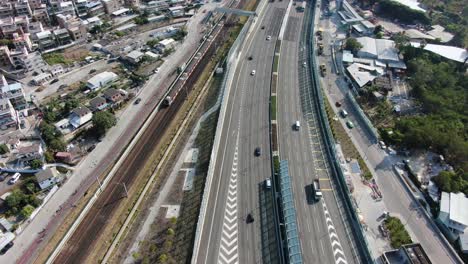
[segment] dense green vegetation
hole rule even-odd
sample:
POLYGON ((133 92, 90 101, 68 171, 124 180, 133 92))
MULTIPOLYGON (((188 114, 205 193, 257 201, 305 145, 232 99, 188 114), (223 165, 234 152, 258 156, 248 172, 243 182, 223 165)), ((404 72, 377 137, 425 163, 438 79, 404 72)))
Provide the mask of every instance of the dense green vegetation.
POLYGON ((39 127, 40 133, 41 131, 41 136, 44 141, 46 144, 49 150, 56 151, 64 151, 66 147, 66 143, 64 142, 63 135, 54 126, 50 124, 45 121, 42 121, 39 127))
POLYGON ((399 218, 393 217, 388 217, 384 222, 385 225, 389 231, 390 235, 390 239, 391 245, 394 248, 399 248, 403 245, 412 243, 411 237, 409 235, 404 226, 401 222, 399 218))
POLYGON ((20 189, 14 189, 11 193, 5 200, 6 208, 7 208, 6 215, 16 215, 18 214, 24 218, 29 217, 30 213, 33 211, 35 207, 39 206, 42 202, 33 194, 27 194, 20 189))
POLYGON ((105 111, 101 111, 96 113, 95 113, 92 118, 93 128, 95 134, 99 137, 104 136, 107 130, 114 126, 117 122, 115 117, 112 113, 105 111))
POLYGON ((348 38, 346 41, 345 45, 345 49, 348 50, 349 50, 354 54, 356 55, 359 50, 363 47, 361 43, 359 42, 354 38, 348 38))
POLYGON ((63 54, 56 52, 52 52, 54 53, 43 54, 42 57, 46 63, 50 65, 61 64, 71 64, 72 62, 72 61, 65 58, 63 54))
POLYGON ((29 163, 31 168, 34 169, 38 169, 42 167, 43 166, 43 162, 42 161, 38 159, 35 159, 33 160, 29 163))
POLYGON ((432 24, 439 24, 445 27, 447 31, 451 32, 455 34, 454 39, 450 42, 457 46, 468 47, 468 6, 466 0, 422 0, 421 2, 428 7, 428 13, 432 20, 432 24))
POLYGON ((423 12, 416 10, 412 9, 409 7, 392 0, 383 0, 378 2, 378 8, 377 10, 379 15, 393 19, 397 19, 402 22, 411 24, 417 21, 424 24, 430 24, 430 20, 428 16, 423 12))
POLYGON ((456 178, 446 175, 440 176, 436 182, 446 191, 457 190, 463 191, 468 195, 468 109, 467 105, 468 93, 468 76, 464 74, 465 70, 463 66, 450 61, 443 60, 440 56, 410 47, 404 47, 403 51, 407 59, 409 82, 412 88, 412 94, 420 104, 422 109, 422 114, 399 118, 396 122, 393 135, 383 135, 392 143, 410 148, 427 149, 443 155, 449 164, 456 169, 456 178), (447 178, 451 181, 461 184, 446 183, 447 178), (451 188, 452 185, 460 187, 451 188))
POLYGON ((0 155, 1 155, 5 154, 9 152, 9 150, 6 144, 0 144, 0 155))

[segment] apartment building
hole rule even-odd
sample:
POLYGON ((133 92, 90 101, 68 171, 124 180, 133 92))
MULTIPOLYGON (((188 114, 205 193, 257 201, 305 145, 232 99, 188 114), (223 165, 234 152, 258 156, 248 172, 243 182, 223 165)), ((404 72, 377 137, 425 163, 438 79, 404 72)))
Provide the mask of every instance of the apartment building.
POLYGON ((17 127, 18 123, 18 118, 15 110, 8 99, 2 98, 0 98, 0 129, 3 129, 13 127, 17 127))
POLYGON ((22 110, 26 108, 27 106, 26 96, 23 89, 22 84, 17 82, 10 84, 8 84, 4 76, 2 74, 0 78, 2 82, 0 90, 0 98, 4 99, 8 99, 15 110, 22 110))

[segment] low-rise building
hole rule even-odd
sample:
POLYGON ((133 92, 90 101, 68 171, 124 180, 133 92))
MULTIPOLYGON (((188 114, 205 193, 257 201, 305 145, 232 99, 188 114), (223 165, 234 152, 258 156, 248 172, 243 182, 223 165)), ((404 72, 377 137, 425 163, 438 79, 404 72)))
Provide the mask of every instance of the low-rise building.
POLYGON ((119 10, 120 6, 118 1, 116 0, 104 0, 100 1, 102 2, 104 9, 105 13, 109 15, 118 10, 119 10))
POLYGON ((75 0, 75 6, 76 12, 79 17, 82 17, 87 15, 88 7, 87 8, 88 2, 88 0, 75 0))
POLYGON ((40 143, 34 143, 28 146, 22 146, 18 147, 16 155, 16 160, 19 161, 23 162, 27 162, 31 161, 35 159, 42 159, 43 151, 42 147, 40 143))
POLYGON ((49 73, 45 72, 33 77, 32 82, 33 84, 37 85, 41 85, 46 82, 52 79, 52 75, 49 73))
POLYGON ((95 16, 90 18, 89 18, 83 21, 83 25, 84 25, 89 29, 93 28, 95 26, 99 26, 103 24, 99 17, 95 16))
POLYGON ((134 50, 125 56, 125 59, 129 62, 133 64, 138 64, 140 62, 144 55, 145 54, 137 50, 134 50))
POLYGON ((97 112, 95 111, 100 111, 104 110, 108 107, 108 103, 107 103, 106 99, 100 96, 97 96, 89 101, 89 104, 92 111, 97 112))
POLYGON ((62 28, 63 29, 58 29, 53 31, 53 35, 55 36, 56 41, 58 45, 65 45, 71 43, 72 41, 71 37, 69 33, 66 29, 62 28))
POLYGON ((13 127, 17 127, 19 121, 18 120, 17 114, 15 110, 8 99, 2 98, 0 98, 0 129, 3 129, 13 127))
POLYGON ((123 98, 121 93, 116 89, 112 88, 108 89, 103 93, 106 100, 108 101, 112 104, 116 104, 120 102, 123 98))
POLYGON ((168 9, 171 16, 174 17, 179 17, 184 16, 185 12, 185 8, 182 6, 173 6, 175 7, 171 7, 168 9))
POLYGON ((81 106, 80 107, 73 109, 69 117, 69 122, 71 126, 75 129, 76 129, 90 121, 91 121, 92 117, 92 113, 87 107, 81 106))
POLYGON ((54 168, 47 168, 45 169, 40 171, 35 174, 36 179, 42 191, 43 190, 48 189, 52 187, 56 184, 58 183, 58 178, 57 176, 58 174, 54 168))
POLYGON ((88 80, 87 84, 86 84, 88 88, 92 90, 96 90, 103 87, 112 82, 118 79, 118 77, 115 73, 111 72, 103 72, 94 76, 90 79, 88 80))
POLYGON ((144 6, 142 8, 151 12, 158 12, 162 11, 167 10, 169 9, 169 5, 167 1, 163 0, 158 0, 160 1, 151 1, 149 2, 144 6))
POLYGON ((46 50, 52 48, 53 48, 57 45, 56 44, 55 38, 51 31, 47 30, 42 32, 36 33, 36 35, 38 47, 41 50, 46 50))
POLYGON ((156 45, 156 49, 161 53, 165 53, 164 52, 175 47, 176 41, 174 39, 170 38, 169 39, 165 39, 161 41, 156 45))
POLYGON ((39 22, 41 22, 45 24, 49 24, 50 22, 50 17, 48 12, 47 11, 45 4, 43 4, 45 5, 41 8, 34 9, 32 14, 32 18, 39 22))
POLYGON ((17 83, 17 82, 10 84, 7 83, 3 75, 1 75, 2 83, 1 89, 0 98, 4 98, 9 100, 14 108, 17 110, 22 110, 26 108, 27 107, 27 103, 25 94, 21 83, 17 83))
POLYGON ((368 84, 374 80, 376 78, 384 73, 383 69, 379 67, 377 67, 366 65, 359 63, 354 63, 352 64, 346 68, 348 74, 357 86, 360 88, 368 84))
POLYGON ((468 226, 468 198, 462 193, 452 193, 442 192, 441 198, 440 209, 438 219, 447 229, 452 239, 458 239, 462 235, 466 233, 468 226))

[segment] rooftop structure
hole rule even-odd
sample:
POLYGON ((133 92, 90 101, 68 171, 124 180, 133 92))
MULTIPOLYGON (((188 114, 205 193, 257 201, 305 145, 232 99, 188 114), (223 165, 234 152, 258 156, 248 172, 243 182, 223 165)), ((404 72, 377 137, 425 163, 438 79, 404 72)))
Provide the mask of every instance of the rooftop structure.
MULTIPOLYGON (((424 50, 430 51, 448 59, 462 63, 466 62, 468 58, 468 51, 465 49, 457 47, 451 46, 441 45, 431 44, 427 44, 424 46, 424 50)), ((420 47, 421 45, 420 43, 416 42, 411 42, 412 47, 420 47)))
POLYGON ((349 74, 353 80, 360 88, 364 86, 383 74, 383 69, 379 67, 370 66, 359 63, 353 63, 348 67, 346 68, 349 74))
POLYGON ((468 225, 468 198, 462 193, 452 193, 442 192, 441 199, 440 207, 440 211, 438 219, 450 230, 455 238, 467 231, 468 225))
POLYGON ((109 83, 114 81, 118 79, 118 77, 115 73, 111 72, 103 72, 94 76, 90 79, 89 79, 87 83, 87 87, 92 90, 95 90, 100 88, 108 84, 109 83))
POLYGON ((381 257, 381 262, 384 264, 430 264, 432 263, 425 251, 419 243, 404 245, 398 249, 393 250, 385 251, 381 257))
POLYGON ((395 43, 391 40, 381 39, 376 39, 368 37, 360 37, 356 39, 363 47, 358 51, 358 55, 362 57, 366 57, 376 59, 387 61, 399 61, 398 51, 395 47, 395 43))

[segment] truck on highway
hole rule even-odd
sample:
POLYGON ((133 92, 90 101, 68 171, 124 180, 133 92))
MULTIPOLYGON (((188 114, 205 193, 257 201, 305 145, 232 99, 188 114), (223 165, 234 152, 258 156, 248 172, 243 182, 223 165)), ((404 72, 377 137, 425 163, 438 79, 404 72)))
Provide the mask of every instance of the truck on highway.
POLYGON ((320 72, 322 77, 325 77, 326 75, 326 68, 325 64, 321 64, 320 67, 320 72))
POLYGON ((322 197, 322 193, 320 188, 320 184, 318 179, 314 179, 313 183, 314 197, 315 201, 319 201, 322 197))

